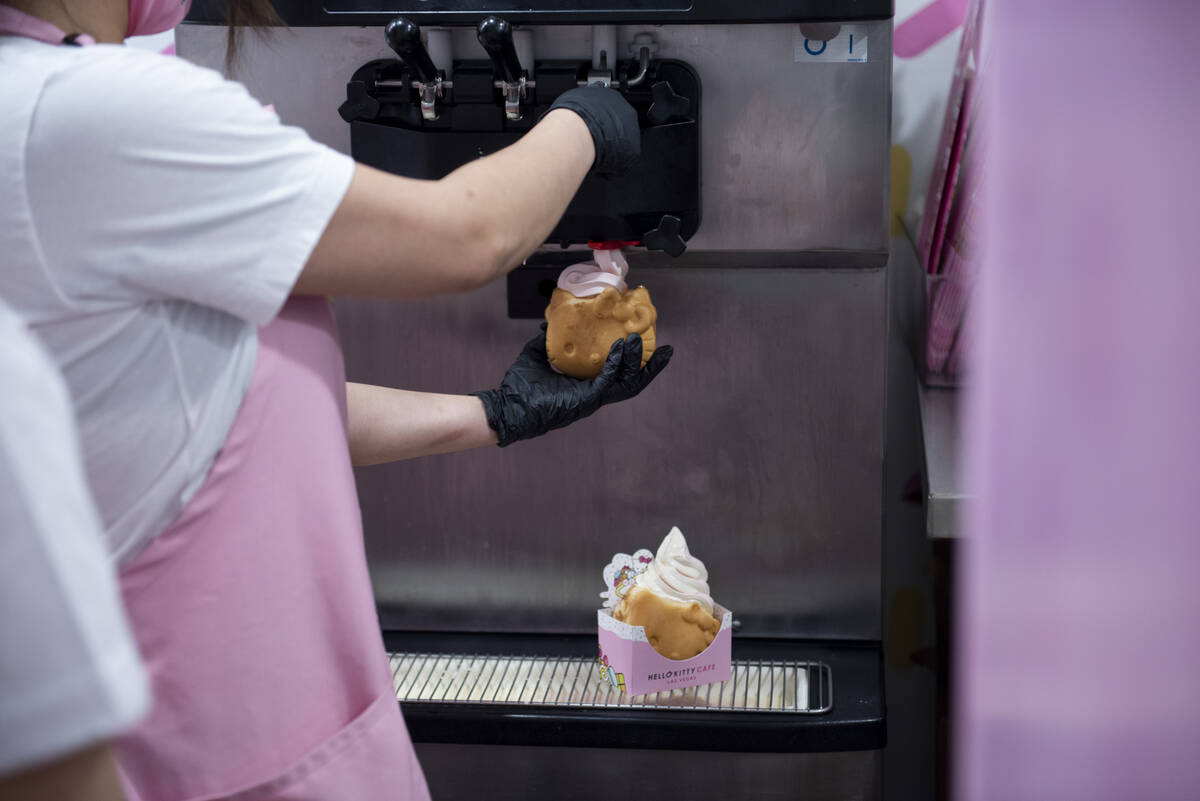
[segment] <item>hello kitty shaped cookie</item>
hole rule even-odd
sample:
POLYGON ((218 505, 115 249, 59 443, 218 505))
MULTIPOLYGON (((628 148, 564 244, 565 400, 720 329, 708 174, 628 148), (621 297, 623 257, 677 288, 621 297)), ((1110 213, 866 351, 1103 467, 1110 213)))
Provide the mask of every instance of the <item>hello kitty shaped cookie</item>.
POLYGON ((600 372, 613 344, 631 334, 638 334, 643 341, 642 366, 648 361, 656 346, 657 312, 645 287, 629 290, 625 281, 628 266, 619 249, 596 249, 593 254, 593 260, 570 266, 561 273, 544 314, 547 322, 546 341, 547 359, 556 371, 580 379, 594 378, 600 372))
POLYGON ((607 590, 599 594, 604 600, 603 607, 611 609, 616 607, 636 582, 636 577, 646 570, 653 561, 655 555, 647 549, 640 549, 631 555, 622 553, 615 554, 610 562, 602 571, 607 590))

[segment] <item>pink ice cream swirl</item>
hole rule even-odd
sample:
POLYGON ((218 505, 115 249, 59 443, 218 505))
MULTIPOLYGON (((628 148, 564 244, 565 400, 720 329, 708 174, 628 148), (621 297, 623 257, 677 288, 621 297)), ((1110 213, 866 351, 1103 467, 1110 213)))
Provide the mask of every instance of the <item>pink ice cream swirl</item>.
POLYGON ((576 264, 564 269, 558 279, 557 286, 578 298, 592 297, 611 287, 623 294, 627 288, 625 280, 628 270, 628 265, 620 250, 598 250, 593 251, 593 261, 576 264))

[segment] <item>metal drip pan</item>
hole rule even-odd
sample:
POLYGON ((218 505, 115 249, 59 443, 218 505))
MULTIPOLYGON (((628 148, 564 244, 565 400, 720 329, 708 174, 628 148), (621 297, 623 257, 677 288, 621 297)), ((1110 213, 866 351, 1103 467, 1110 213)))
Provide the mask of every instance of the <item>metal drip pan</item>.
POLYGON ((830 667, 821 662, 773 660, 734 660, 732 676, 728 681, 631 697, 601 677, 595 659, 582 657, 509 656, 466 654, 390 653, 390 661, 397 698, 402 704, 445 703, 479 705, 513 704, 560 708, 684 710, 806 714, 825 714, 833 707, 833 682, 830 667))
POLYGON ((776 753, 874 750, 885 744, 882 656, 878 643, 734 638, 732 676, 727 682, 630 697, 599 676, 595 634, 476 633, 384 631, 395 691, 413 741, 419 744, 529 746, 776 753))

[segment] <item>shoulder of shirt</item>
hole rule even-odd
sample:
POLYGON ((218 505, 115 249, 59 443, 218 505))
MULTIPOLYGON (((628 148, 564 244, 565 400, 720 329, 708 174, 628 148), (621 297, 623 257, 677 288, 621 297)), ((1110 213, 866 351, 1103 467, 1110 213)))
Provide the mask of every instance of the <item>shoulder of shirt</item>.
POLYGON ((242 89, 241 85, 226 81, 222 75, 214 70, 194 64, 180 57, 126 46, 101 44, 77 49, 80 57, 73 61, 71 67, 58 75, 60 79, 86 84, 102 82, 105 92, 133 93, 164 92, 176 93, 195 87, 242 89))
POLYGON ((227 80, 219 73, 177 57, 118 45, 96 45, 79 48, 55 48, 73 53, 55 54, 55 67, 42 88, 39 105, 44 134, 74 137, 79 129, 92 130, 101 125, 106 136, 131 136, 140 140, 150 131, 167 132, 182 125, 192 128, 237 119, 246 124, 266 121, 267 114, 241 84, 227 80))
POLYGON ((148 111, 181 102, 194 106, 209 97, 225 102, 255 102, 240 84, 228 80, 214 70, 196 65, 180 57, 125 46, 100 44, 76 49, 66 48, 68 59, 58 59, 59 65, 43 90, 43 101, 58 93, 68 94, 72 103, 95 104, 126 111, 143 108, 148 111))

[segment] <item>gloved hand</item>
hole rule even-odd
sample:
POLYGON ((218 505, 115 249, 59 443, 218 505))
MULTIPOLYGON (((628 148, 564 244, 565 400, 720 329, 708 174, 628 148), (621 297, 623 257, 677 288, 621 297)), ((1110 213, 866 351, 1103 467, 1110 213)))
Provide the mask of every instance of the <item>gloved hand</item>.
POLYGON ((573 88, 557 97, 550 109, 565 108, 577 113, 585 122, 593 138, 596 154, 590 174, 601 176, 616 176, 627 172, 640 155, 640 131, 636 112, 620 93, 615 90, 597 85, 573 88))
POLYGON ((555 372, 548 362, 545 346, 547 325, 543 323, 541 333, 528 343, 502 380, 500 388, 473 393, 482 400, 489 425, 497 433, 500 446, 535 437, 590 415, 603 405, 633 398, 668 364, 673 352, 671 345, 658 347, 642 369, 642 339, 637 333, 615 342, 598 376, 589 380, 580 380, 555 372))

